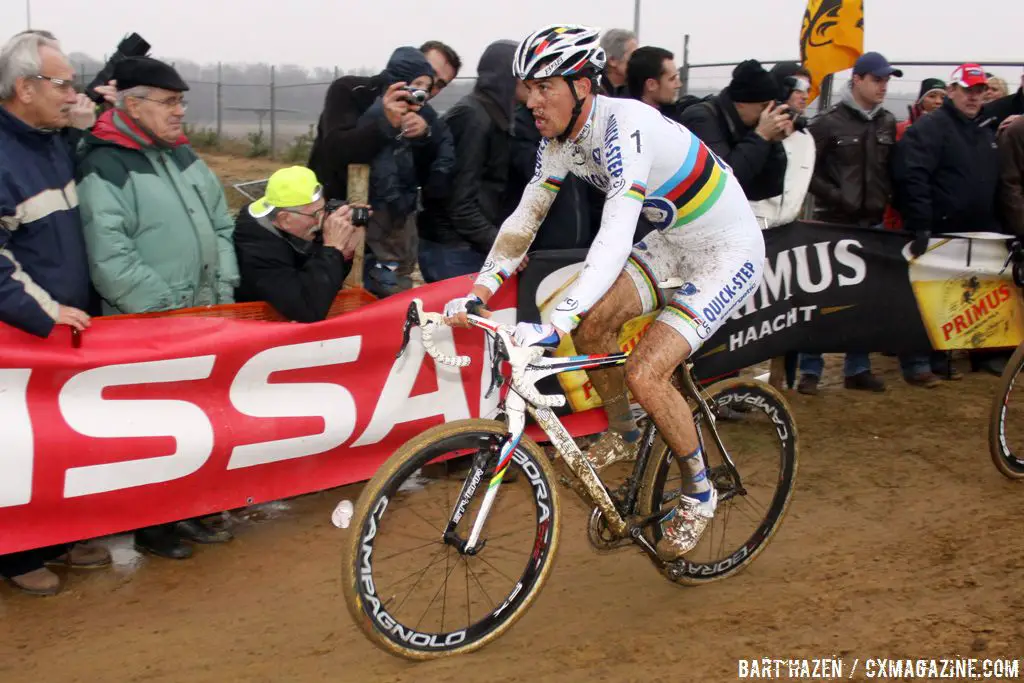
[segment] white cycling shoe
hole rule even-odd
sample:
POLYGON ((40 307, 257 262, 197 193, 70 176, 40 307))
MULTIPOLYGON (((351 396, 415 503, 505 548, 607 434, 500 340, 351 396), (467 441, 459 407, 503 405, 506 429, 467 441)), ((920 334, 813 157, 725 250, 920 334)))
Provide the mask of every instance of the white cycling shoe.
POLYGON ((681 495, 677 506, 660 521, 662 536, 655 547, 659 558, 666 562, 675 561, 693 549, 699 542, 710 521, 714 516, 716 510, 718 497, 716 489, 712 488, 710 500, 706 503, 687 496, 681 495))

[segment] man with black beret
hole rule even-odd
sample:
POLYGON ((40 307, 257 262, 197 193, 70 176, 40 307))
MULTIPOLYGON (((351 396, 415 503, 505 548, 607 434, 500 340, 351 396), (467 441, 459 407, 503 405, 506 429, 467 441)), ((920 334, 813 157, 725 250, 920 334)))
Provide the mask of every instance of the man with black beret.
POLYGON ((787 160, 781 141, 793 133, 793 126, 786 105, 778 106, 779 88, 776 82, 757 60, 750 59, 743 62, 734 69, 731 82, 721 93, 704 102, 687 107, 681 117, 682 123, 732 168, 749 201, 756 201, 778 196, 782 193, 787 160))
MULTIPOLYGON (((78 190, 91 279, 100 297, 104 314, 127 314, 234 303, 234 289, 240 282, 233 240, 234 225, 220 181, 189 145, 181 126, 187 105, 183 95, 189 87, 170 65, 148 57, 130 57, 118 63, 113 74, 117 85, 116 107, 102 114, 92 131, 83 138, 79 151, 78 190)), ((181 543, 181 536, 203 543, 230 540, 230 533, 206 528, 195 519, 136 531, 136 546, 158 555, 179 560, 191 555, 191 548, 181 543)))

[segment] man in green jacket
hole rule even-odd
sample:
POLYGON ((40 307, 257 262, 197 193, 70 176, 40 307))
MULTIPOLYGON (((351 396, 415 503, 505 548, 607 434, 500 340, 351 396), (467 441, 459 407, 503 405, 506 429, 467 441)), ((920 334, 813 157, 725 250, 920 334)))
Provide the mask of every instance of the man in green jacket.
MULTIPOLYGON (((232 303, 239 276, 232 236, 234 224, 219 180, 190 147, 181 127, 186 105, 183 94, 189 88, 172 67, 149 57, 132 57, 118 63, 113 74, 117 85, 116 107, 104 113, 79 145, 78 194, 92 283, 101 297, 104 315, 129 314, 232 303)), ((231 540, 230 532, 205 527, 197 518, 135 531, 136 547, 171 560, 191 557, 192 549, 181 538, 205 544, 231 540)))
POLYGON ((232 240, 233 224, 220 182, 189 145, 183 133, 182 120, 187 106, 182 94, 189 88, 171 66, 145 56, 121 60, 114 73, 118 91, 116 108, 105 112, 81 143, 78 188, 92 281, 102 300, 104 314, 137 313, 231 303, 240 277, 232 240))

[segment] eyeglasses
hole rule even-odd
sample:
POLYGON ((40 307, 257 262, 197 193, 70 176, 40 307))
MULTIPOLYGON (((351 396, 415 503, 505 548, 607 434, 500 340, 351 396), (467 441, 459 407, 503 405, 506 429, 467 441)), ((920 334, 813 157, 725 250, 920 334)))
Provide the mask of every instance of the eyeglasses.
POLYGON ((164 100, 139 96, 131 96, 137 99, 151 101, 171 109, 181 106, 183 111, 187 111, 188 107, 188 101, 182 98, 172 98, 164 100))
POLYGON ((62 92, 68 92, 72 90, 74 86, 73 80, 50 77, 42 75, 32 75, 32 79, 47 81, 51 83, 57 89, 62 92))
POLYGON ((307 213, 300 211, 288 209, 280 209, 280 211, 299 215, 315 219, 319 222, 322 220, 326 211, 326 206, 318 209, 312 213, 307 213))

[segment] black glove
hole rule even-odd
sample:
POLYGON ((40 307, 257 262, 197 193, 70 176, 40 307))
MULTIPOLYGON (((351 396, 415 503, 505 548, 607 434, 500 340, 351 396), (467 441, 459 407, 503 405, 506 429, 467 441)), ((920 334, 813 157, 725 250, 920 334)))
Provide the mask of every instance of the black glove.
POLYGON ((925 253, 928 247, 931 234, 930 231, 922 231, 917 233, 911 245, 911 253, 915 258, 919 257, 925 253))

